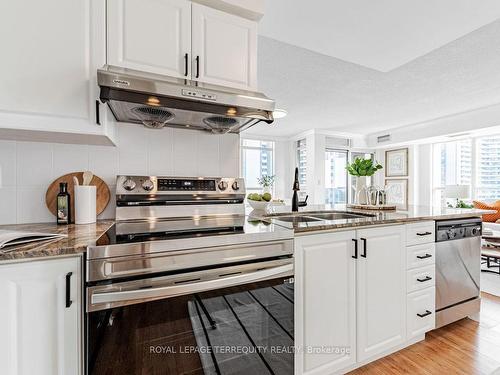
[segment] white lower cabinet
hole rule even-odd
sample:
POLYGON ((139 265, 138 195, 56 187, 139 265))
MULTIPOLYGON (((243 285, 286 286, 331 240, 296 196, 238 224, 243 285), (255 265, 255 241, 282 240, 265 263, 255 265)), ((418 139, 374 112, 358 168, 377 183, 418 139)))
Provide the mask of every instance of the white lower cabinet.
POLYGON ((341 374, 361 366, 422 339, 424 334, 434 328, 434 281, 423 281, 427 288, 411 292, 407 289, 407 280, 410 274, 433 271, 426 256, 422 259, 423 267, 415 271, 407 268, 407 254, 417 251, 420 256, 420 249, 407 249, 406 235, 408 230, 405 224, 389 226, 299 236, 295 238, 295 343, 297 347, 295 358, 295 374, 341 374))
POLYGON ((406 275, 405 226, 395 226, 358 230, 357 235, 360 246, 360 257, 357 263, 357 350, 357 357, 360 362, 404 342, 406 338, 406 275))
POLYGON ((0 265, 0 293, 2 300, 0 307, 0 375, 78 375, 82 373, 81 345, 81 266, 79 257, 0 265))
POLYGON ((426 289, 408 294, 407 301, 407 333, 408 339, 415 338, 435 328, 435 288, 431 287, 426 289))
POLYGON ((333 234, 321 234, 301 237, 296 239, 295 254, 297 267, 295 273, 296 277, 295 284, 296 297, 295 310, 296 317, 295 344, 298 350, 295 362, 295 374, 332 374, 355 363, 356 359, 356 313, 355 304, 356 292, 355 288, 356 266, 356 260, 352 258, 353 254, 353 239, 355 239, 355 230, 333 234))

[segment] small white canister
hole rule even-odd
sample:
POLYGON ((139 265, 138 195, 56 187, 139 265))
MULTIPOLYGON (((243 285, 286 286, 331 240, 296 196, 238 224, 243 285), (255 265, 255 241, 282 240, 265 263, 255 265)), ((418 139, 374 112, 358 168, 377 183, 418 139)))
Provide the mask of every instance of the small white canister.
POLYGON ((75 215, 75 224, 88 224, 96 222, 96 186, 84 186, 80 185, 78 186, 74 186, 74 195, 75 203, 74 201, 75 215))

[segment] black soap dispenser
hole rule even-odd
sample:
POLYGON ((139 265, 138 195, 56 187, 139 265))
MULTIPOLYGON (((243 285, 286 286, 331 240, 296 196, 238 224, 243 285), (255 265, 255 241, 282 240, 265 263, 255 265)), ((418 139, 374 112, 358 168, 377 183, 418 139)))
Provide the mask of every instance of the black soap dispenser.
POLYGON ((57 196, 57 225, 65 225, 70 224, 71 216, 71 198, 67 188, 68 184, 64 182, 59 183, 60 191, 57 196))

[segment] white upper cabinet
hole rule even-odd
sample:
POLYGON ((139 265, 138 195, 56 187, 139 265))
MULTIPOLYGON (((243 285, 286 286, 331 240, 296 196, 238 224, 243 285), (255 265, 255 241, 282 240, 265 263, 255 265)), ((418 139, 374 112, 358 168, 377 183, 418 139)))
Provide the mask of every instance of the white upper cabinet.
POLYGON ((81 344, 82 318, 81 266, 79 257, 38 261, 23 263, 0 265, 0 293, 2 300, 0 307, 0 374, 5 375, 81 375, 83 349, 81 344))
POLYGON ((257 22, 186 0, 108 0, 108 64, 141 71, 188 79, 230 87, 253 90, 257 89, 257 22))
POLYGON ((406 338, 406 256, 405 225, 357 230, 357 234, 360 250, 357 279, 357 302, 358 322, 357 327, 358 361, 364 360, 405 342, 406 338))
POLYGON ((190 77, 191 43, 191 2, 187 0, 108 0, 108 64, 117 66, 176 77, 190 77))
POLYGON ((34 140, 43 139, 77 141, 79 135, 84 135, 84 142, 93 143, 108 143, 114 139, 113 124, 107 121, 109 116, 104 106, 96 103, 99 96, 95 70, 105 64, 106 41, 105 36, 105 2, 101 0, 45 0, 43 1, 2 1, 0 5, 0 38, 2 51, 0 62, 0 137, 22 137, 34 140), (96 110, 101 111, 96 117, 96 110))
POLYGON ((193 78, 202 82, 245 89, 256 89, 257 85, 257 23, 243 18, 198 4, 192 3, 192 28, 193 78))
POLYGON ((355 307, 356 299, 356 259, 354 259, 354 247, 355 231, 349 231, 332 234, 322 234, 299 237, 295 239, 295 256, 296 260, 295 279, 295 291, 296 295, 295 312, 295 344, 298 349, 295 358, 295 373, 313 375, 338 373, 338 371, 355 363, 356 359, 356 311, 355 307), (319 350, 317 353, 309 352, 309 349, 319 350), (339 350, 328 350, 336 347, 339 350), (325 348, 322 353, 321 348, 325 348))

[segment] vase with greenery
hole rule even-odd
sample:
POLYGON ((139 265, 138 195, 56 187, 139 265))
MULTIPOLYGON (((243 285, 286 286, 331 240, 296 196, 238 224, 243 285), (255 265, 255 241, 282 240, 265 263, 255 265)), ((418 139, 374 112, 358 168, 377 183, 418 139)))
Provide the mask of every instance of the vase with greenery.
POLYGON ((366 194, 363 196, 363 191, 367 192, 367 177, 373 176, 377 171, 383 168, 379 163, 370 159, 357 158, 351 163, 347 163, 346 169, 350 175, 356 177, 355 192, 355 204, 368 204, 366 194))
POLYGON ((275 177, 275 175, 262 175, 261 177, 257 178, 259 185, 263 186, 262 187, 262 193, 271 193, 272 187, 274 183, 275 177))

